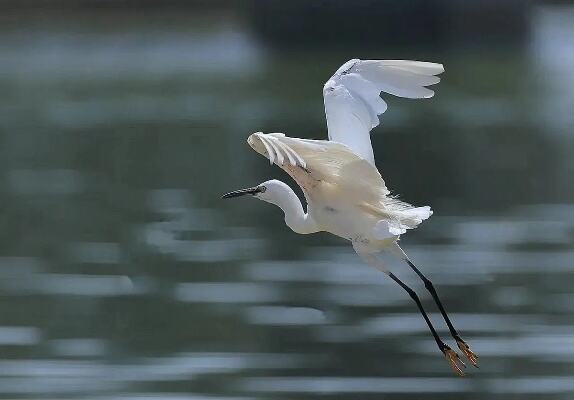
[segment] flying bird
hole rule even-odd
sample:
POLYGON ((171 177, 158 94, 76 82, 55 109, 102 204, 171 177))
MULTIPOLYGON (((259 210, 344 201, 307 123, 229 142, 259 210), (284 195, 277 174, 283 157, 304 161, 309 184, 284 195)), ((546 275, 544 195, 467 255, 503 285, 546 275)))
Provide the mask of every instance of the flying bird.
POLYGON ((297 195, 287 184, 277 180, 270 180, 249 188, 226 193, 222 198, 232 198, 247 195, 278 206, 283 209, 286 225, 296 233, 307 234, 325 231, 349 241, 358 255, 368 264, 385 273, 406 291, 416 304, 439 348, 455 373, 463 377, 464 364, 456 352, 443 342, 426 313, 417 294, 386 267, 379 256, 381 252, 388 251, 403 260, 421 279, 437 305, 458 347, 472 365, 477 366, 477 358, 452 324, 431 281, 417 268, 398 244, 400 236, 430 217, 433 211, 427 206, 417 207, 402 201, 390 192, 376 166, 369 132, 379 124, 379 116, 387 110, 387 102, 380 97, 381 92, 404 98, 418 99, 433 97, 434 91, 426 87, 440 82, 438 75, 444 71, 442 64, 404 60, 366 60, 352 59, 342 65, 324 85, 323 92, 329 140, 314 140, 289 137, 281 133, 252 133, 247 141, 252 148, 288 173, 302 189, 306 202, 306 211, 297 195))

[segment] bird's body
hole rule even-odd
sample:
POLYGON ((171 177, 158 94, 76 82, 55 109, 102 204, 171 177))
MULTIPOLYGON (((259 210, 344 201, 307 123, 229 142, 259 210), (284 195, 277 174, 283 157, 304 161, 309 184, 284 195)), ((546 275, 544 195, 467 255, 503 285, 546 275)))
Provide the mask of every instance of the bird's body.
POLYGON ((248 143, 252 148, 288 173, 302 189, 306 201, 307 211, 293 190, 283 182, 271 180, 254 187, 228 193, 225 198, 249 194, 278 206, 284 211, 286 224, 296 233, 306 234, 324 231, 350 241, 357 253, 363 260, 386 273, 407 291, 416 302, 441 350, 457 373, 462 374, 457 354, 440 340, 416 295, 382 264, 376 255, 387 249, 405 260, 421 278, 437 303, 458 346, 475 366, 476 358, 451 324, 431 284, 410 261, 397 243, 400 235, 417 226, 433 214, 429 206, 416 207, 399 200, 391 194, 375 164, 370 138, 370 130, 379 124, 378 115, 384 113, 387 107, 386 103, 380 96, 381 91, 406 98, 429 98, 435 93, 426 86, 438 83, 440 79, 436 75, 444 71, 442 65, 424 62, 395 60, 361 60, 353 59, 342 65, 325 85, 323 91, 329 136, 329 140, 314 140, 289 137, 281 133, 255 133, 249 136, 248 143))
MULTIPOLYGON (((353 152, 344 144, 328 141, 291 138, 279 133, 264 134, 259 132, 248 137, 248 143, 254 150, 270 159, 288 173, 303 190, 307 204, 307 223, 303 229, 298 224, 293 230, 299 233, 313 233, 319 231, 325 231, 348 240, 370 252, 377 252, 396 241, 399 235, 408 229, 413 228, 433 213, 429 207, 416 208, 391 196, 377 168, 353 152)), ((286 215, 287 225, 293 219, 290 215, 286 215)))

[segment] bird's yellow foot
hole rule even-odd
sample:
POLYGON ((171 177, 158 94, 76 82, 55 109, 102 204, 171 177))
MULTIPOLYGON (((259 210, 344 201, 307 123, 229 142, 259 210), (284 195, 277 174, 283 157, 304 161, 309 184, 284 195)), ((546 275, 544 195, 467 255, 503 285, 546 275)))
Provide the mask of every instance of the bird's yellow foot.
POLYGON ((466 367, 466 366, 457 353, 448 346, 444 344, 444 348, 441 349, 447 361, 454 372, 461 377, 466 376, 461 367, 466 367))
POLYGON ((455 338, 458 347, 461 351, 466 357, 472 365, 478 368, 478 356, 474 353, 471 350, 467 343, 465 342, 460 338, 455 338))

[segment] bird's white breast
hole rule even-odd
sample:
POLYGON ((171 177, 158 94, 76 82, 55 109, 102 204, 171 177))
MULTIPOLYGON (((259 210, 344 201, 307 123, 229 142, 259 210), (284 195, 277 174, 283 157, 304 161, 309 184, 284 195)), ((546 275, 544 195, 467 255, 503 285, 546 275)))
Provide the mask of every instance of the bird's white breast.
POLYGON ((354 205, 345 202, 341 196, 329 196, 320 189, 315 191, 310 197, 309 211, 311 216, 322 230, 353 242, 360 242, 366 245, 380 245, 379 241, 373 237, 373 228, 378 221, 376 217, 366 213, 354 205))
POLYGON ((308 191, 308 211, 310 215, 315 221, 320 229, 350 241, 355 245, 361 246, 364 251, 371 251, 376 252, 397 240, 397 237, 390 237, 384 240, 377 239, 374 235, 374 227, 380 219, 380 217, 367 212, 356 203, 353 196, 350 196, 342 190, 338 185, 333 185, 325 182, 321 182, 308 191))

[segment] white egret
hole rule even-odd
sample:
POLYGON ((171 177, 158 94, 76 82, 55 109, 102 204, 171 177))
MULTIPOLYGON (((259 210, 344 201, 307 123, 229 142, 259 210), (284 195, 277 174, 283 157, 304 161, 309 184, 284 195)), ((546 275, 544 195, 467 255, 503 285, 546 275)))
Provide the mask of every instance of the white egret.
POLYGON ((377 255, 386 249, 404 260, 422 280, 436 303, 458 347, 473 365, 477 367, 477 357, 462 339, 448 317, 432 283, 415 266, 398 244, 400 235, 417 226, 433 214, 429 206, 415 207, 398 199, 391 194, 375 165, 369 132, 379 124, 379 115, 386 111, 388 105, 379 95, 383 92, 405 98, 430 98, 435 94, 428 86, 440 82, 438 75, 444 71, 443 65, 434 63, 403 60, 363 60, 353 59, 342 65, 324 86, 323 93, 329 140, 312 140, 288 137, 281 133, 253 133, 247 140, 251 147, 287 172, 302 189, 307 203, 306 213, 299 198, 289 186, 279 180, 270 180, 253 187, 227 193, 222 197, 229 198, 248 195, 279 206, 284 211, 286 224, 296 233, 305 234, 325 231, 350 241, 357 254, 367 263, 384 272, 404 289, 416 303, 438 346, 454 371, 461 376, 463 363, 456 352, 443 342, 434 328, 415 292, 387 269, 377 255))

